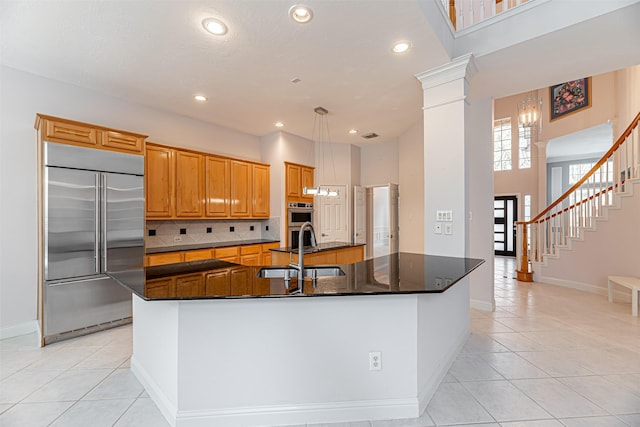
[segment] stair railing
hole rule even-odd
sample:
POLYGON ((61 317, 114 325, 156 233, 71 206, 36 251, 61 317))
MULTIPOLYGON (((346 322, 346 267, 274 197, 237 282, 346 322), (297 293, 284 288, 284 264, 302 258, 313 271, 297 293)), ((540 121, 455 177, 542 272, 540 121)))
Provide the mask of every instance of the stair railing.
POLYGON ((623 192, 626 180, 640 178, 640 131, 638 125, 640 114, 639 112, 624 132, 601 159, 581 178, 573 186, 530 221, 524 222, 516 222, 517 232, 517 247, 521 248, 517 255, 517 279, 523 281, 533 281, 531 262, 543 262, 547 256, 556 256, 560 248, 566 246, 570 238, 579 238, 584 229, 594 226, 596 218, 602 215, 603 208, 615 204, 614 193, 623 192))

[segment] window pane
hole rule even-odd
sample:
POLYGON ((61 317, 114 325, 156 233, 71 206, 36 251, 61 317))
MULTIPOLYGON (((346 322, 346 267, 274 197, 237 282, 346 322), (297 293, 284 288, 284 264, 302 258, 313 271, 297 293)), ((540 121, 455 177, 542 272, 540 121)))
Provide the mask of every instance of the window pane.
POLYGON ((511 170, 511 118, 509 117, 504 119, 494 120, 494 171, 507 170, 511 170))

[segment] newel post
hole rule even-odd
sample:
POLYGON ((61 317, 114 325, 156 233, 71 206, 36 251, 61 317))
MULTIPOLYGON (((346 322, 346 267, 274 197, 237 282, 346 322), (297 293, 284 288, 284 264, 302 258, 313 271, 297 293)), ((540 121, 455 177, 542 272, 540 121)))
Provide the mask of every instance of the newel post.
POLYGON ((519 268, 516 272, 518 281, 529 282, 533 282, 533 271, 530 271, 529 267, 528 252, 528 234, 527 223, 517 222, 516 226, 522 230, 520 234, 521 236, 522 246, 520 258, 520 263, 519 268))

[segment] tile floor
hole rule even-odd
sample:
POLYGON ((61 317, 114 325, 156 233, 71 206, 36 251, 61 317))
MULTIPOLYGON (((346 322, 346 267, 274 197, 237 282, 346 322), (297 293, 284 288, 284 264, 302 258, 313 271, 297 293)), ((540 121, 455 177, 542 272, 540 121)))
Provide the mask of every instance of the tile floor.
MULTIPOLYGON (((424 414, 418 419, 348 423, 314 426, 349 427, 411 427, 453 425, 524 427, 542 427, 565 426, 640 427, 640 319, 630 316, 630 304, 619 303, 609 304, 606 297, 539 283, 530 284, 517 282, 513 279, 514 259, 496 258, 495 294, 497 310, 492 313, 472 310, 471 336, 433 397, 424 414)), ((73 426, 123 426, 164 427, 169 425, 128 368, 131 349, 131 327, 127 326, 56 344, 41 349, 36 346, 34 334, 0 341, 0 427, 73 426)))

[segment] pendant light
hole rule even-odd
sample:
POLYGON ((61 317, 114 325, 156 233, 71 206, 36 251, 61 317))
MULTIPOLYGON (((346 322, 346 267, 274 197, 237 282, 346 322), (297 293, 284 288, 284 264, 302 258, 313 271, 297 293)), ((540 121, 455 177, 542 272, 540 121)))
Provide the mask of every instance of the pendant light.
MULTIPOLYGON (((318 150, 320 158, 319 164, 322 176, 324 177, 325 165, 325 145, 329 144, 329 151, 333 172, 334 182, 336 177, 335 168, 335 164, 331 145, 328 118, 328 110, 320 106, 319 106, 314 109, 315 114, 312 135, 312 140, 316 141, 318 145, 318 150)), ((303 187, 303 194, 326 197, 338 197, 339 193, 337 189, 332 189, 329 187, 317 185, 316 187, 303 187)))

